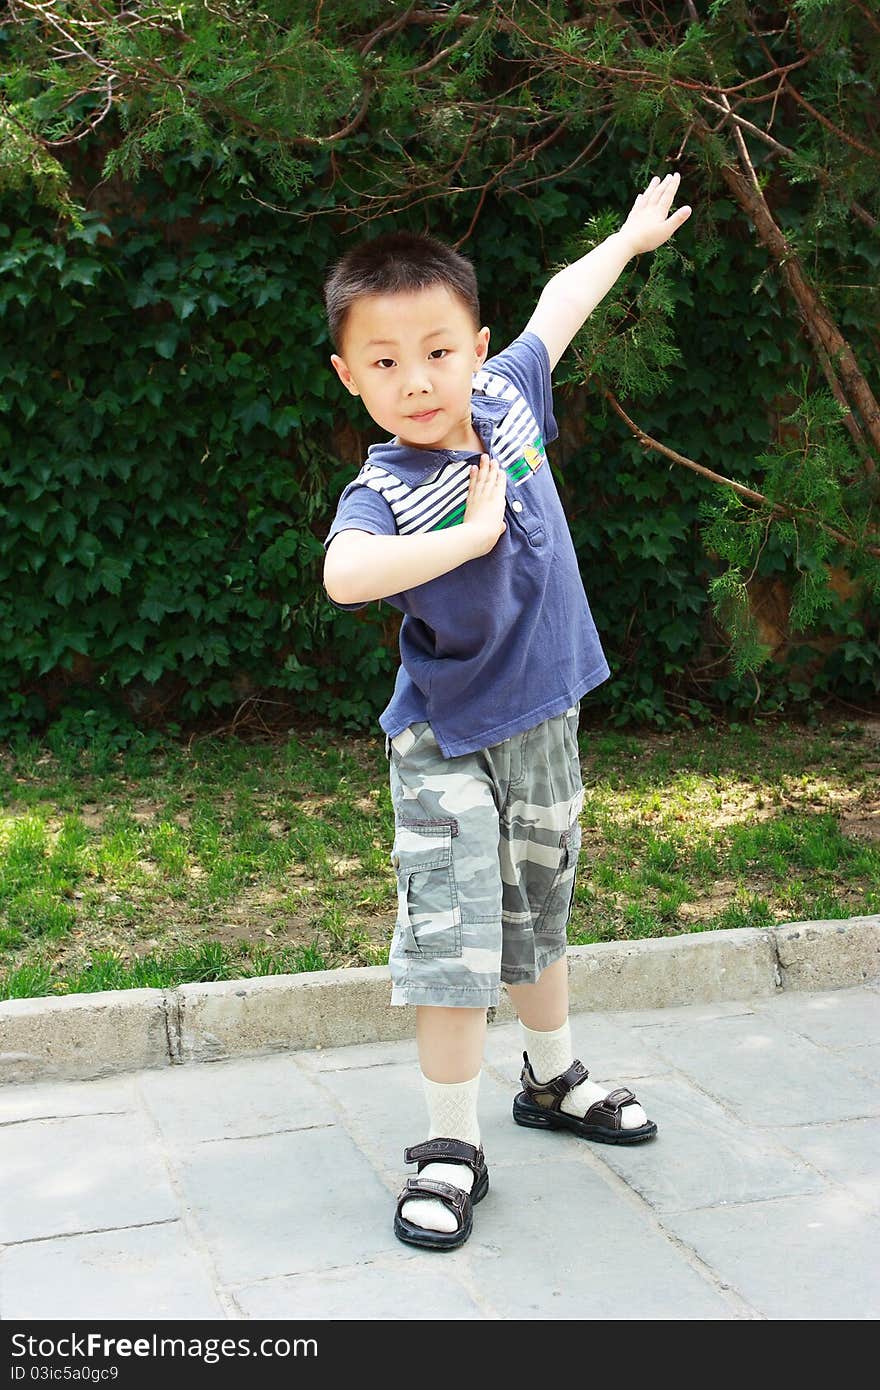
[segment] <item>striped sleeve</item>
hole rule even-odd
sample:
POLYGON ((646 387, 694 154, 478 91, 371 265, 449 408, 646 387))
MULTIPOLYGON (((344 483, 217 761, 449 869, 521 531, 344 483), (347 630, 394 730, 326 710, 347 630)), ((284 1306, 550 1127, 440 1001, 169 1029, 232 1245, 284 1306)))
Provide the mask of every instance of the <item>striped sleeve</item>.
POLYGON ((483 371, 503 377, 511 383, 527 402, 539 427, 545 444, 551 442, 558 437, 558 426, 554 414, 549 356, 545 344, 536 334, 525 330, 507 347, 485 362, 483 371))

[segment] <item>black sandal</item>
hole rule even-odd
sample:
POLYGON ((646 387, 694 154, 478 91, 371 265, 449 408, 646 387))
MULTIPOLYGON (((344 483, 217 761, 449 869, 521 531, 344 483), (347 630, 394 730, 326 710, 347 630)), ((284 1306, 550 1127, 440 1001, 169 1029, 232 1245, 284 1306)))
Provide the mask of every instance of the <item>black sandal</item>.
POLYGON ((401 1241, 424 1248, 455 1249, 466 1241, 472 1231, 472 1206, 482 1199, 489 1187, 489 1176, 482 1145, 478 1148, 466 1142, 451 1138, 436 1138, 405 1149, 404 1158, 405 1163, 418 1162, 418 1173, 430 1162, 457 1162, 469 1167, 476 1178, 470 1194, 450 1183, 419 1177, 409 1178, 398 1196, 394 1224, 394 1233, 401 1241), (402 1217, 401 1210, 404 1202, 419 1195, 436 1197, 456 1215, 459 1224, 455 1232, 434 1231, 418 1226, 402 1217))
POLYGON ((653 1137, 657 1134, 657 1123, 649 1120, 638 1128, 623 1129, 620 1113, 626 1105, 639 1103, 632 1091, 625 1087, 617 1088, 589 1107, 582 1118, 560 1110, 562 1098, 588 1077, 588 1069, 576 1058, 567 1071, 545 1083, 538 1083, 531 1070, 527 1052, 523 1051, 524 1067, 520 1078, 524 1089, 515 1098, 513 1104, 513 1118, 520 1125, 537 1128, 568 1128, 583 1137, 601 1142, 620 1144, 638 1143, 653 1137))

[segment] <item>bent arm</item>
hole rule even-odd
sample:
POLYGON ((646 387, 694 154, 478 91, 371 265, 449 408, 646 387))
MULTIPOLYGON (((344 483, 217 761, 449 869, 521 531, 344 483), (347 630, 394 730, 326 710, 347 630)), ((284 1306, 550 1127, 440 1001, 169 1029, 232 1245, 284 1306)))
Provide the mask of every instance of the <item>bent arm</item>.
POLYGON ((472 524, 463 523, 440 531, 406 536, 379 535, 356 529, 341 530, 333 539, 326 553, 323 580, 328 595, 339 604, 366 603, 408 590, 446 573, 485 552, 486 541, 482 532, 472 524))

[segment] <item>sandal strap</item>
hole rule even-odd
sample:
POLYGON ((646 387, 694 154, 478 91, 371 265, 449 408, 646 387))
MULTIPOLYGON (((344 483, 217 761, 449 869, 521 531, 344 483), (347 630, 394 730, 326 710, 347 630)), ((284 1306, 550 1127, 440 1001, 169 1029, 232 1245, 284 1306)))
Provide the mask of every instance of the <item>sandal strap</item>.
POLYGON ((478 1147, 464 1141, 446 1137, 438 1137, 404 1149, 404 1159, 406 1163, 419 1162, 419 1173, 422 1167, 431 1162, 450 1161, 466 1164, 478 1179, 485 1166, 484 1152, 482 1144, 478 1147))
MULTIPOLYGON (((527 1052, 523 1051, 524 1064, 521 1080, 522 1085, 528 1092, 541 1094, 555 1098, 546 1108, 558 1110, 564 1096, 589 1077, 589 1071, 579 1059, 575 1059, 567 1070, 558 1076, 544 1083, 539 1083, 533 1075, 527 1052)), ((544 1104, 543 1100, 538 1102, 544 1104)))
POLYGON ((615 1129, 620 1129, 622 1124, 621 1111, 628 1104, 639 1103, 631 1090, 625 1087, 620 1087, 610 1092, 607 1096, 591 1105, 583 1117, 585 1122, 590 1122, 591 1117, 595 1114, 603 1118, 607 1116, 611 1119, 615 1129))
POLYGON ((407 1180, 406 1185, 399 1195, 398 1201, 399 1209, 408 1198, 429 1195, 434 1195, 453 1210, 459 1219, 459 1231, 464 1224, 467 1210, 471 1199, 468 1193, 450 1183, 421 1177, 412 1177, 407 1180))

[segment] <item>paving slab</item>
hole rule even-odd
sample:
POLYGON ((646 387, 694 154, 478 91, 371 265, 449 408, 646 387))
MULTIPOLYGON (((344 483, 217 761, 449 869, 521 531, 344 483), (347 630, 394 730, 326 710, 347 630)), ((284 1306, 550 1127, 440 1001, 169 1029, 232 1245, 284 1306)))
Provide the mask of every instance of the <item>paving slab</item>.
POLYGON ((880 1213, 880 1182, 878 1178, 880 1147, 880 1117, 868 1119, 850 1120, 837 1123, 782 1127, 774 1131, 774 1139, 793 1153, 800 1156, 828 1181, 844 1186, 860 1199, 867 1208, 880 1213))
MULTIPOLYGON (((764 1002, 772 1009, 774 1001, 783 997, 782 991, 778 991, 772 995, 749 1000, 721 1001, 680 1006, 672 1005, 657 1008, 610 1011, 602 1014, 601 1018, 612 1024, 616 1021, 628 1029, 638 1029, 643 1027, 672 1026, 683 1022, 692 1025, 723 1018, 752 1016, 764 1002)), ((592 1022, 597 1015, 584 1015, 587 1021, 592 1022)))
POLYGON ((163 1223, 24 1243, 8 1248, 0 1268, 0 1306, 4 1320, 33 1320, 140 1319, 146 1315, 153 1321, 227 1318, 227 1311, 215 1288, 215 1275, 210 1263, 192 1244, 191 1236, 181 1219, 163 1223))
POLYGON ((400 1062, 407 1062, 412 1065, 418 1065, 418 1050, 414 1036, 403 1040, 367 1043, 328 1048, 319 1047, 295 1051, 296 1063, 308 1073, 327 1071, 340 1071, 350 1068, 361 1070, 371 1066, 380 1067, 394 1065, 400 1062))
POLYGON ((200 1144, 178 1155, 179 1178, 186 1202, 213 1253, 223 1284, 238 1284, 268 1277, 353 1264, 397 1248, 389 1211, 390 1194, 348 1134, 339 1125, 200 1144))
POLYGON ((736 1204, 667 1215, 663 1226, 689 1245, 720 1277, 726 1280, 767 1319, 804 1320, 876 1320, 880 1313, 880 1274, 877 1261, 880 1221, 866 1213, 862 1204, 848 1194, 835 1189, 823 1194, 775 1199, 743 1205, 736 1204))
POLYGON ((845 1061, 848 1068, 875 1079, 880 1078, 880 1043, 870 1045, 866 1044, 850 1048, 835 1049, 845 1061))
POLYGON ((781 993, 771 1001, 760 999, 755 1002, 755 1014, 769 1017, 798 1035, 836 1051, 880 1042, 880 1022, 872 995, 868 991, 837 990, 806 993, 781 993))
POLYGON ((83 1080, 46 1081, 11 1085, 0 1085, 0 1126, 6 1123, 19 1123, 25 1120, 102 1113, 124 1113, 138 1108, 136 1084, 137 1073, 133 1072, 111 1077, 83 1080))
POLYGON ((657 1139, 641 1147, 609 1146, 602 1159, 659 1213, 825 1190, 826 1180, 803 1158, 792 1154, 776 1141, 776 1134, 750 1127, 681 1076, 671 1075, 642 1082, 638 1094, 649 1118, 659 1117, 657 1139))
POLYGON ((423 1256, 410 1259, 404 1257, 328 1271, 264 1281, 235 1290, 235 1300, 246 1317, 274 1320, 310 1319, 423 1321, 427 1320, 485 1320, 488 1316, 445 1263, 439 1268, 436 1260, 429 1266, 423 1256))
POLYGON ((642 1031, 651 1044, 675 1067, 710 1095, 726 1104, 736 1115, 753 1126, 829 1121, 866 1116, 880 1111, 880 1083, 850 1068, 842 1057, 794 1031, 796 1017, 788 1013, 785 1020, 765 1012, 748 1016, 735 1016, 707 1021, 699 1026, 699 1046, 695 1045, 695 1028, 685 1025, 646 1026, 642 1031))
POLYGON ((448 1256, 468 1264, 489 1302, 503 1319, 559 1318, 598 1321, 635 1319, 727 1319, 749 1314, 738 1298, 729 1299, 714 1277, 711 1267, 695 1261, 688 1250, 669 1240, 646 1205, 633 1200, 623 1184, 610 1188, 605 1175, 581 1159, 546 1155, 539 1165, 529 1164, 505 1172, 503 1194, 490 1192, 475 1211, 475 1230, 466 1246, 448 1256))
POLYGON ((122 1114, 89 1114, 50 1119, 32 1119, 3 1126, 3 1180, 0 1186, 0 1242, 6 1243, 78 1232, 90 1232, 178 1218, 182 1213, 169 1179, 165 1160, 151 1125, 143 1114, 134 1111, 122 1114))
POLYGON ((166 1141, 187 1143, 257 1135, 335 1123, 336 1112, 327 1095, 298 1067, 294 1054, 262 1058, 259 1066, 238 1060, 189 1066, 179 1066, 141 1073, 138 1087, 146 1107, 166 1141))

